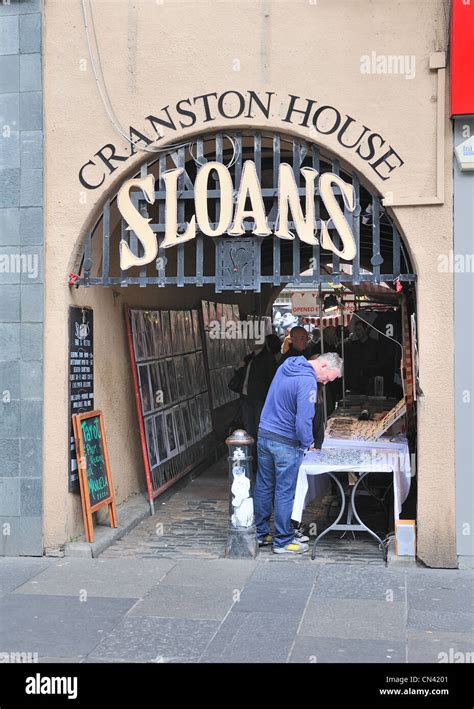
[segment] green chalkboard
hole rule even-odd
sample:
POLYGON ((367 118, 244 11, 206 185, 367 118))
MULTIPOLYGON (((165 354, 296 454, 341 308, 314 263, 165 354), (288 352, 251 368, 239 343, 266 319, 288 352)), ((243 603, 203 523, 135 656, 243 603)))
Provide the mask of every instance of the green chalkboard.
POLYGON ((118 521, 111 476, 102 411, 97 410, 85 413, 77 414, 72 417, 74 436, 77 454, 79 479, 86 538, 88 542, 94 542, 94 529, 92 513, 104 506, 108 506, 111 527, 117 528, 118 521))
POLYGON ((107 465, 104 447, 101 424, 99 414, 89 418, 82 420, 80 424, 83 444, 84 464, 87 474, 88 491, 91 509, 111 496, 107 471, 107 465))

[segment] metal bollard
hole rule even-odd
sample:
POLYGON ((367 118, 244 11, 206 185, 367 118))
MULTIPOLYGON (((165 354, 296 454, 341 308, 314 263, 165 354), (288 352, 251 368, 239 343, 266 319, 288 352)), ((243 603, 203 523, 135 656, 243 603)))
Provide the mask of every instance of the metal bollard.
POLYGON ((245 430, 237 429, 225 440, 229 450, 229 513, 228 536, 226 551, 226 556, 230 558, 255 558, 258 551, 251 484, 252 466, 252 448, 254 440, 245 430))

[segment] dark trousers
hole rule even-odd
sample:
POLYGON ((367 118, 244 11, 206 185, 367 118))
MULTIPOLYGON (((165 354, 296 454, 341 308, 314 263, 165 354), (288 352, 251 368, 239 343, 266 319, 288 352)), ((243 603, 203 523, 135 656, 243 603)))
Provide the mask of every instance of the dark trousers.
POLYGON ((241 395, 241 404, 242 418, 245 429, 250 436, 256 441, 258 428, 261 414, 263 408, 264 402, 255 401, 245 395, 241 395))

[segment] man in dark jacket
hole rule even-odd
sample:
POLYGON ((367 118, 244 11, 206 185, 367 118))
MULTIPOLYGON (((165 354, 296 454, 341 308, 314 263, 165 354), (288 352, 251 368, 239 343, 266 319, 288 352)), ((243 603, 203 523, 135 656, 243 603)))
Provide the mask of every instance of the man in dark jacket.
POLYGON ((259 545, 273 544, 273 552, 285 554, 299 554, 308 550, 308 545, 294 541, 295 532, 291 525, 291 517, 298 473, 303 456, 313 441, 313 422, 318 382, 324 384, 341 376, 342 360, 336 353, 329 353, 310 361, 301 356, 287 359, 277 372, 272 382, 261 414, 257 445, 258 459, 257 480, 254 493, 255 516, 259 545), (268 526, 274 508, 275 537, 271 537, 268 526))
POLYGON ((308 332, 301 326, 296 326, 291 329, 290 334, 291 342, 290 347, 280 360, 279 366, 281 366, 288 358, 298 356, 305 356, 307 359, 313 352, 310 343, 310 338, 308 332))
POLYGON ((281 342, 277 335, 271 334, 266 336, 264 347, 256 355, 249 359, 241 397, 241 408, 244 427, 248 434, 256 440, 261 411, 262 411, 268 391, 278 366, 276 358, 280 350, 281 342))
POLYGON ((357 322, 354 329, 357 339, 352 341, 346 348, 345 352, 346 374, 346 384, 352 393, 367 394, 370 392, 372 383, 374 378, 380 371, 380 364, 378 354, 378 344, 376 340, 370 337, 368 325, 364 322, 357 322))

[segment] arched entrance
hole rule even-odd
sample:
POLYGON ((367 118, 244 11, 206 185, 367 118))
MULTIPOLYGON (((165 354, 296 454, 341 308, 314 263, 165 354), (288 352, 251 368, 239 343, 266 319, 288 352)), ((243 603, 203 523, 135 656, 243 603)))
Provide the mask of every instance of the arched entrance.
MULTIPOLYGON (((149 263, 124 268, 119 256, 121 242, 136 258, 144 257, 145 245, 120 214, 116 195, 105 203, 102 215, 87 235, 80 271, 74 282, 75 286, 117 288, 123 293, 147 288, 146 306, 136 309, 146 335, 146 313, 161 311, 160 289, 167 288, 166 312, 188 313, 195 338, 192 353, 195 368, 206 370, 207 385, 186 395, 179 393, 178 365, 172 364, 173 354, 183 355, 184 350, 136 353, 137 331, 133 313, 127 317, 132 368, 137 396, 142 443, 150 501, 203 461, 213 451, 222 450, 222 440, 236 410, 229 397, 219 400, 204 342, 199 348, 193 322, 194 313, 213 301, 224 306, 238 305, 247 317, 267 316, 278 293, 288 285, 314 289, 344 286, 362 296, 383 284, 392 298, 397 298, 397 284, 411 287, 416 279, 407 250, 395 223, 377 196, 357 175, 334 158, 321 153, 315 145, 285 135, 242 131, 228 134, 219 133, 199 137, 187 145, 169 149, 142 166, 135 179, 144 180, 153 175, 153 193, 146 195, 142 189, 130 192, 131 204, 148 223, 157 241, 157 254, 149 263), (200 168, 211 162, 225 166, 232 182, 234 211, 239 207, 239 193, 246 165, 252 163, 269 234, 253 233, 257 228, 257 218, 242 216, 244 234, 210 236, 198 228, 193 239, 184 239, 197 207, 196 183, 200 168), (350 261, 338 255, 344 246, 337 214, 324 198, 319 181, 309 193, 304 169, 335 178, 332 187, 333 199, 353 238, 356 252, 350 261), (290 209, 287 202, 288 222, 293 238, 277 236, 281 226, 281 165, 290 165, 297 197, 290 209), (177 169, 175 206, 177 239, 174 248, 163 248, 168 221, 166 176, 177 169), (144 411, 143 389, 154 395, 157 381, 165 380, 178 382, 176 397, 144 411), (325 228, 330 240, 309 243, 300 237, 301 216, 297 214, 299 206, 304 219, 310 203, 314 209, 314 232, 321 236, 325 228), (186 429, 186 417, 205 419, 210 413, 211 425, 194 434, 189 447, 179 442, 179 428, 186 429), (165 456, 159 457, 160 437, 167 440, 165 456), (342 183, 350 187, 353 201, 345 199, 342 183)), ((217 231, 223 207, 222 181, 209 174, 205 201, 208 229, 217 231)), ((241 201, 241 213, 252 212, 251 188, 241 201)), ((404 327, 407 336, 408 314, 405 300, 404 327)), ((208 323, 201 321, 201 335, 205 335, 208 323)), ((230 368, 238 361, 225 361, 230 368)))

